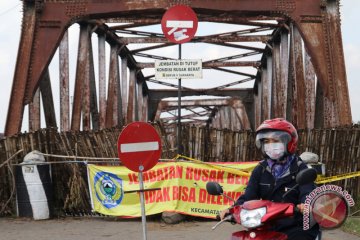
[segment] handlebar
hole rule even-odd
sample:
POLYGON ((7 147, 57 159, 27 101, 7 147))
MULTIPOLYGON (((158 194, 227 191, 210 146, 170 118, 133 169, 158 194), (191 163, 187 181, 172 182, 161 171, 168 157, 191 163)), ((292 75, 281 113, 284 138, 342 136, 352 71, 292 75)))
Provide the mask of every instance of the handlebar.
POLYGON ((232 222, 233 220, 232 214, 227 214, 224 218, 224 219, 220 221, 212 227, 212 230, 214 230, 220 225, 225 222, 232 222))

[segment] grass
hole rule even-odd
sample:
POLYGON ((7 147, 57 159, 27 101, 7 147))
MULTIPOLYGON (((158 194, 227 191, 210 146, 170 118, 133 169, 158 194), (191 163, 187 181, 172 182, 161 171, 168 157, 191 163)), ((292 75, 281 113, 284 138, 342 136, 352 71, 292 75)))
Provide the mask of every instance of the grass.
POLYGON ((341 228, 344 231, 355 235, 360 236, 360 217, 349 217, 345 222, 341 228))
POLYGON ((344 224, 342 225, 341 229, 346 232, 359 236, 360 236, 360 197, 356 198, 358 199, 354 199, 355 201, 355 206, 351 207, 349 216, 346 220, 344 224))

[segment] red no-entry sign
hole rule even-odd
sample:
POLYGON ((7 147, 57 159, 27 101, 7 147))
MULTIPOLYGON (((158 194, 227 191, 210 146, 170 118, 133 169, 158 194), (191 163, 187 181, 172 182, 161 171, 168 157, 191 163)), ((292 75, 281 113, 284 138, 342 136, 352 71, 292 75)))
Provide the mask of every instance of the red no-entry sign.
POLYGON ((198 24, 198 20, 196 15, 194 11, 190 7, 183 5, 177 5, 172 7, 167 10, 163 16, 161 23, 162 30, 166 38, 170 41, 174 43, 181 44, 190 41, 194 37, 197 30, 198 24))
POLYGON ((161 142, 160 137, 154 127, 147 123, 143 122, 134 122, 127 125, 122 131, 119 136, 117 145, 118 149, 118 153, 120 161, 129 169, 135 172, 143 172, 148 170, 155 166, 159 159, 161 155, 161 142))

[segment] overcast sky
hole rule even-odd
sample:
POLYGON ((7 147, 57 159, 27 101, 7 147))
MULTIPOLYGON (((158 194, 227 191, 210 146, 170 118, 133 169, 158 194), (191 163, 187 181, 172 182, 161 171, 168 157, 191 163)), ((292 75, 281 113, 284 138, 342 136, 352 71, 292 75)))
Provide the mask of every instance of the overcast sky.
MULTIPOLYGON (((0 132, 3 132, 5 125, 6 118, 14 71, 20 36, 22 13, 22 2, 17 0, 15 1, 9 1, 1 0, 0 3, 0 76, 1 83, 0 94, 0 132)), ((360 75, 360 43, 359 32, 357 25, 360 21, 360 16, 359 12, 360 8, 360 1, 356 0, 343 0, 341 3, 342 23, 343 43, 349 90, 353 121, 355 122, 360 121, 360 96, 359 92, 360 88, 360 82, 358 79, 360 75)), ((56 96, 53 97, 57 100, 56 96)))

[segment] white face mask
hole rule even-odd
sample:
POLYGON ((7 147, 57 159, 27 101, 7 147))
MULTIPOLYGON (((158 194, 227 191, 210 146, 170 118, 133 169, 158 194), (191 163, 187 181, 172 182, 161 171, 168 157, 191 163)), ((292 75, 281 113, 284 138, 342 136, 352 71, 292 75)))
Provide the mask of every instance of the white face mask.
POLYGON ((264 150, 265 152, 271 159, 276 160, 277 160, 284 156, 285 152, 285 147, 283 143, 279 142, 275 143, 265 143, 264 146, 264 150))

